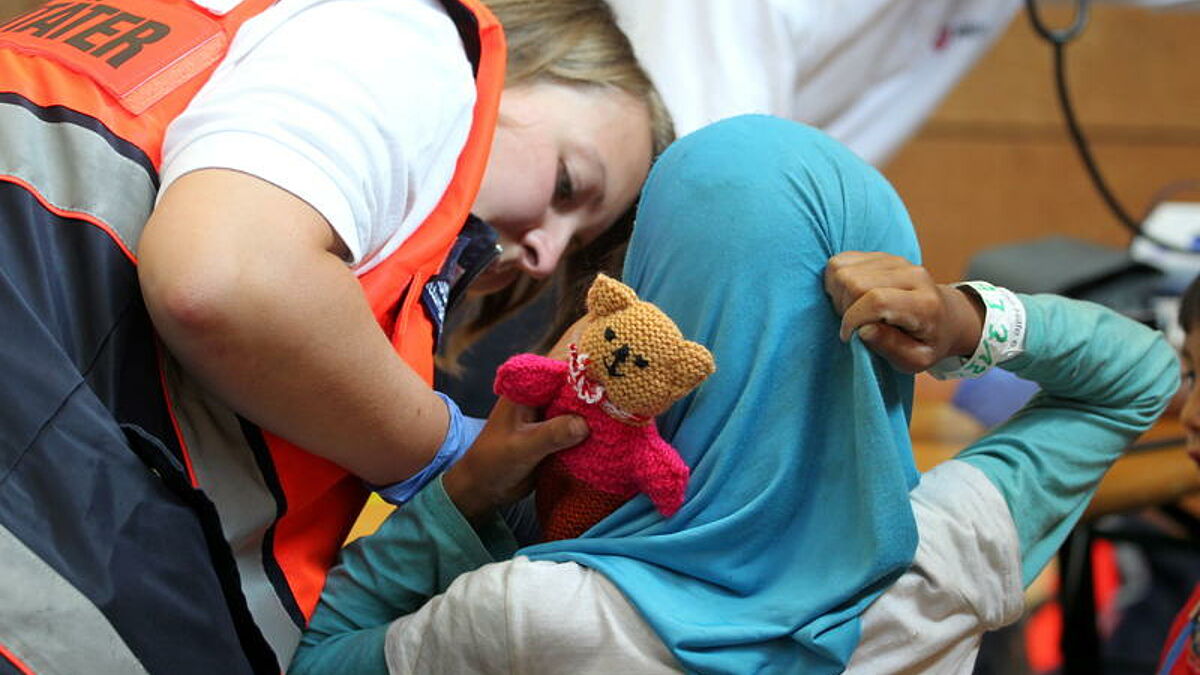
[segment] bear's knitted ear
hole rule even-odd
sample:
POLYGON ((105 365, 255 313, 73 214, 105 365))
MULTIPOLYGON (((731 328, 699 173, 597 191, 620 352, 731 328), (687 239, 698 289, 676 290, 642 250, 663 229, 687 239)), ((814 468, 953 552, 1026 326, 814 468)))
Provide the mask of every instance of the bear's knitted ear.
POLYGON ((675 399, 681 398, 694 388, 715 371, 715 362, 709 350, 701 344, 690 341, 682 341, 673 355, 670 371, 670 382, 677 392, 675 399))
POLYGON ((633 290, 624 284, 600 272, 589 289, 586 302, 588 312, 597 316, 606 316, 631 306, 639 300, 633 290))

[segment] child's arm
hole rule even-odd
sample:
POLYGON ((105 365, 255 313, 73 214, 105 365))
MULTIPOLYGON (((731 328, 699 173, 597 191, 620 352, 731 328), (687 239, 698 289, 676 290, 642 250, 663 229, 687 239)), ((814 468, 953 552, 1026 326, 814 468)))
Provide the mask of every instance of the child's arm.
POLYGON ((1026 351, 1003 366, 1040 383, 1045 390, 1011 420, 947 462, 924 474, 911 496, 921 538, 911 567, 863 614, 862 637, 847 673, 907 672, 916 664, 949 666, 973 661, 982 633, 1016 621, 1023 608, 1022 588, 1039 572, 1075 524, 1105 470, 1131 440, 1152 423, 1175 388, 1177 368, 1173 353, 1157 333, 1099 306, 1052 296, 1022 297, 1029 321, 1026 351), (907 649, 898 652, 893 645, 902 643, 907 649))
MULTIPOLYGON (((1052 296, 1019 296, 1026 309, 1025 351, 1001 366, 1040 385, 1044 391, 1012 419, 964 451, 956 458, 979 468, 1004 497, 1018 532, 1024 581, 1028 584, 1054 553, 1079 518, 1104 472, 1129 444, 1155 421, 1178 386, 1178 365, 1173 351, 1159 333, 1098 305, 1052 296)), ((972 356, 983 335, 984 304, 966 304, 962 291, 934 284, 926 271, 897 257, 879 253, 846 252, 831 259, 826 271, 826 288, 842 318, 843 339, 856 330, 867 345, 903 370, 914 372, 927 369, 948 356, 972 356)))
POLYGON ((498 369, 494 387, 495 393, 523 405, 538 407, 543 407, 552 401, 554 396, 566 383, 568 363, 532 354, 519 354, 510 358, 498 369))
POLYGON ((389 623, 403 615, 415 612, 431 597, 444 591, 457 576, 491 562, 511 557, 517 544, 495 510, 528 494, 533 469, 547 454, 579 443, 587 436, 587 425, 577 416, 565 415, 537 422, 535 411, 501 399, 493 409, 487 426, 464 456, 448 473, 426 486, 410 503, 392 513, 376 533, 344 547, 337 564, 330 572, 319 603, 290 668, 290 673, 387 673, 383 647, 389 623))
POLYGON ((445 590, 457 576, 493 561, 508 558, 516 549, 516 542, 497 516, 477 521, 474 530, 447 497, 439 478, 419 493, 410 503, 394 512, 374 534, 349 544, 341 553, 339 564, 332 569, 321 597, 288 673, 312 674, 342 672, 387 674, 384 652, 385 635, 391 621, 418 609, 431 597, 445 590))
MULTIPOLYGON (((1027 329, 1023 353, 1002 366, 1041 385, 1044 391, 1014 418, 947 462, 925 474, 911 496, 921 538, 911 567, 863 614, 862 637, 847 672, 894 672, 911 669, 913 663, 953 664, 973 661, 981 633, 1015 621, 1022 609, 1021 586, 1037 574, 1074 526, 1105 470, 1134 438, 1152 424, 1177 386, 1178 370, 1174 354, 1159 334, 1100 306, 1051 296, 1021 297, 1027 329), (898 652, 893 645, 902 642, 912 648, 898 652)), ((923 370, 948 355, 971 355, 983 333, 982 315, 972 321, 970 311, 948 287, 934 287, 922 269, 877 255, 855 254, 831 265, 826 284, 848 332, 871 324, 875 326, 862 340, 904 370, 923 370)))
POLYGON ((1026 308, 1028 323, 1025 352, 1001 366, 1041 386, 1042 391, 1014 417, 959 454, 957 458, 979 468, 1004 496, 1017 528, 1020 543, 1024 583, 1029 584, 1056 551, 1080 517, 1103 474, 1130 443, 1153 424, 1178 386, 1178 361, 1161 334, 1098 305, 1048 295, 1020 297, 1026 308))

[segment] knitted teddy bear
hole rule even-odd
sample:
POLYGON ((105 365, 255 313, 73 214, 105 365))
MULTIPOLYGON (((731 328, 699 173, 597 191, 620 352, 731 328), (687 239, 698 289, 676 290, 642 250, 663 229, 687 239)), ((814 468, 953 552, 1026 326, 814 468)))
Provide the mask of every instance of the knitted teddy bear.
POLYGON ((660 437, 653 419, 715 371, 712 355, 702 345, 685 340, 672 320, 651 304, 639 300, 631 288, 601 273, 593 283, 587 295, 587 318, 579 345, 571 344, 568 362, 530 354, 519 354, 509 359, 497 370, 495 393, 520 404, 544 408, 547 418, 566 413, 584 416, 591 433, 583 443, 550 456, 539 467, 536 482, 536 505, 545 540, 576 537, 641 491, 646 494, 664 517, 674 514, 683 502, 689 471, 678 452, 660 437))

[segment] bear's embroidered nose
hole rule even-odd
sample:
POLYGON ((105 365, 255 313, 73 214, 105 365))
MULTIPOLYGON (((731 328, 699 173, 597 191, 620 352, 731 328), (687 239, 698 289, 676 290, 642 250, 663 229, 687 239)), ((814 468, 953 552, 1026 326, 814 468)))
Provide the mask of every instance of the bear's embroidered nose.
POLYGON ((625 376, 620 371, 620 367, 628 360, 630 353, 630 349, 628 345, 624 345, 619 348, 611 352, 613 359, 612 361, 605 360, 606 369, 610 377, 616 378, 625 376))

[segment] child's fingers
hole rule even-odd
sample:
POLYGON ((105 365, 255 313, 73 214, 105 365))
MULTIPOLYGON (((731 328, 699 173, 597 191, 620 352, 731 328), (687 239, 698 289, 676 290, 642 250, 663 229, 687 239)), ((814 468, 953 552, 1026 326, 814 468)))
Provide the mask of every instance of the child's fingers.
POLYGON ((489 421, 496 423, 499 431, 508 437, 508 444, 517 450, 519 455, 539 461, 546 455, 582 442, 590 432, 584 419, 576 415, 561 415, 541 421, 538 409, 501 397, 496 403, 489 421))
POLYGON ((894 327, 883 324, 873 323, 862 327, 859 331, 860 338, 868 348, 886 359, 898 370, 908 373, 915 373, 928 369, 936 361, 934 347, 915 339, 906 333, 894 327))
POLYGON ((939 338, 945 323, 945 301, 927 270, 898 256, 874 252, 845 252, 830 259, 825 271, 824 284, 836 310, 843 315, 839 336, 846 342, 856 331, 869 348, 888 359, 897 369, 907 372, 917 372, 933 365, 937 358, 939 338))
POLYGON ((501 420, 504 426, 511 429, 523 424, 536 422, 538 417, 536 408, 510 399, 502 393, 495 403, 489 416, 489 420, 496 419, 498 424, 501 420))
POLYGON ((852 281, 844 286, 843 304, 839 311, 843 314, 851 307, 871 293, 887 290, 916 294, 911 297, 914 303, 924 295, 930 295, 934 285, 926 283, 923 268, 883 269, 873 268, 858 271, 852 281))
POLYGON ((578 444, 587 438, 589 431, 588 427, 583 418, 575 415, 560 415, 532 425, 528 428, 529 436, 525 447, 526 451, 539 460, 552 453, 578 444))
POLYGON ((539 422, 537 409, 501 398, 493 409, 486 425, 469 450, 447 475, 447 492, 453 487, 452 497, 467 516, 481 513, 492 507, 509 503, 528 493, 531 474, 542 459, 556 451, 578 444, 588 436, 588 427, 583 418, 575 415, 562 415, 539 422))
POLYGON ((842 313, 863 295, 874 288, 889 287, 912 290, 932 284, 927 271, 899 257, 884 253, 851 251, 834 256, 827 264, 824 277, 825 290, 831 298, 838 313, 842 313))
POLYGON ((824 287, 826 292, 831 298, 838 313, 842 313, 856 298, 859 290, 857 280, 861 274, 863 267, 878 264, 880 253, 847 251, 832 257, 827 263, 824 275, 824 287))
POLYGON ((922 314, 926 310, 923 296, 914 292, 895 288, 874 288, 864 294, 848 307, 843 315, 840 331, 840 336, 843 341, 848 341, 853 332, 866 325, 880 323, 890 325, 909 333, 911 337, 920 338, 925 324, 922 314))

